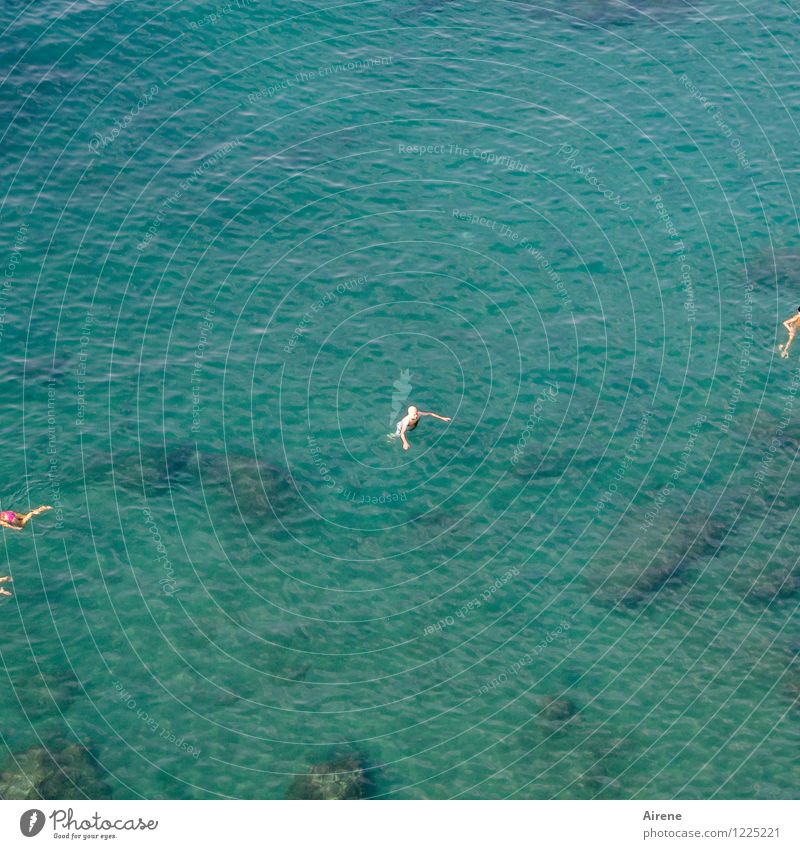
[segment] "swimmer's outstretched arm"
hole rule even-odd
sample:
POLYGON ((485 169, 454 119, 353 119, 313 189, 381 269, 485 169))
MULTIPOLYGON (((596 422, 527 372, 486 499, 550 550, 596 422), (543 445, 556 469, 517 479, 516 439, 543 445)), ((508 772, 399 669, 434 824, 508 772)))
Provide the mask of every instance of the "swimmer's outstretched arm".
POLYGON ((432 412, 424 412, 420 411, 419 414, 421 416, 431 416, 440 420, 447 422, 451 421, 451 417, 445 417, 432 412))
MULTIPOLYGON (((12 593, 0 587, 0 596, 12 596, 12 593)), ((9 582, 13 579, 8 576, 0 577, 0 584, 9 582)))
POLYGON ((21 531, 22 527, 14 525, 8 523, 4 520, 0 519, 0 526, 13 530, 17 531, 21 531))
POLYGON ((401 438, 404 450, 409 450, 410 446, 407 440, 406 435, 405 436, 408 422, 404 419, 400 429, 399 434, 401 438))

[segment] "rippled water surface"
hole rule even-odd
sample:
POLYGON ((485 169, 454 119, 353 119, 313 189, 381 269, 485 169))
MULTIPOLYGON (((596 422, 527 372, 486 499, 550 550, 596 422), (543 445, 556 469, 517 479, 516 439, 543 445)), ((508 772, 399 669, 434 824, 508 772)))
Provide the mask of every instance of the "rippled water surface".
POLYGON ((22 533, 4 532, 1 574, 12 574, 15 597, 1 601, 0 771, 31 746, 83 746, 113 798, 282 798, 296 775, 344 754, 368 767, 373 795, 397 798, 795 798, 798 785, 798 481, 800 347, 781 360, 782 320, 798 307, 798 17, 789 3, 448 0, 364 2, 47 2, 6 2, 0 10, 3 276, 0 298, 3 509, 53 504, 22 533), (453 421, 422 420, 407 452, 386 436, 411 402, 453 421))

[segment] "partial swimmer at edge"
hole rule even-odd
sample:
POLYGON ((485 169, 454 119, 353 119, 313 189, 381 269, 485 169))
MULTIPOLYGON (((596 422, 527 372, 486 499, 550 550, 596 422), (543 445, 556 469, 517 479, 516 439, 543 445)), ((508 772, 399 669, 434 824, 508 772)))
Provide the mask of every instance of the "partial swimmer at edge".
POLYGON ((37 508, 25 514, 18 514, 11 510, 0 511, 0 526, 17 531, 23 530, 31 518, 44 512, 52 509, 52 506, 46 505, 37 508))
POLYGON ((787 329, 788 335, 787 343, 779 345, 779 349, 782 358, 788 358, 789 354, 789 349, 794 339, 797 332, 798 325, 800 325, 800 307, 798 307, 798 312, 794 315, 783 322, 783 326, 787 329))

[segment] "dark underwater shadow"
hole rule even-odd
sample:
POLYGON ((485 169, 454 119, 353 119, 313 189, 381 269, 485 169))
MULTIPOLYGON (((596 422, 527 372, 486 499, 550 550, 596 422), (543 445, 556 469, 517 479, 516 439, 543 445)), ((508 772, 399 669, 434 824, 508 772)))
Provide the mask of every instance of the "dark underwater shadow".
POLYGON ((261 520, 275 518, 303 507, 294 476, 284 467, 258 460, 252 454, 203 451, 190 444, 148 445, 124 449, 111 455, 101 451, 86 461, 87 476, 93 479, 101 478, 130 493, 141 495, 144 501, 188 494, 196 501, 208 500, 218 506, 221 498, 231 509, 238 510, 245 519, 261 520))
POLYGON ((593 598, 604 605, 619 608, 633 608, 645 605, 667 592, 685 589, 696 581, 714 558, 733 544, 742 519, 735 504, 731 500, 707 512, 699 508, 687 510, 672 526, 667 518, 644 531, 631 520, 621 523, 598 554, 588 573, 593 598))
POLYGON ((607 717, 599 718, 593 715, 591 705, 580 705, 574 696, 563 691, 534 697, 531 718, 514 736, 527 751, 524 755, 530 759, 532 768, 539 774, 541 784, 531 783, 513 798, 596 799, 615 799, 630 798, 630 789, 626 787, 622 778, 639 749, 634 740, 621 737, 621 730, 609 725, 607 717), (541 753, 547 751, 547 762, 540 761, 541 753))
POLYGON ((745 270, 744 278, 756 291, 767 292, 771 290, 777 290, 778 294, 800 293, 800 254, 790 249, 773 251, 767 250, 749 261, 745 270))

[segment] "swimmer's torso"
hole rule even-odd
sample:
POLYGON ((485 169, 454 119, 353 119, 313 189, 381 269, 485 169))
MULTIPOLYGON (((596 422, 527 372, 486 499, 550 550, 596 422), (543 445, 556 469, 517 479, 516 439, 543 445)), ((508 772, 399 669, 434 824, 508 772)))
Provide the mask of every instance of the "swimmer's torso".
MULTIPOLYGON (((406 426, 406 430, 409 431, 415 429, 419 421, 419 418, 413 421, 408 420, 406 426)), ((399 435, 403 426, 403 422, 407 420, 405 418, 397 422, 395 435, 399 435)))

